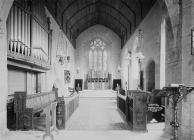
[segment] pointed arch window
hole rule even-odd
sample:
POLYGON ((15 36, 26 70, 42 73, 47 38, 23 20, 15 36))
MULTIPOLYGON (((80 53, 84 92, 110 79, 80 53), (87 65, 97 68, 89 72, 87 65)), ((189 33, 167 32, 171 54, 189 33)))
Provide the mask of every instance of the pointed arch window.
POLYGON ((98 51, 94 50, 94 69, 96 72, 97 68, 97 52, 98 51))
POLYGON ((98 70, 101 71, 102 71, 102 50, 99 50, 98 53, 98 70))
POLYGON ((103 52, 103 71, 106 71, 107 69, 107 51, 105 49, 103 52))
POLYGON ((107 66, 106 62, 107 64, 107 58, 106 43, 99 38, 95 38, 97 39, 91 41, 89 45, 90 45, 89 56, 89 69, 91 70, 100 71, 98 72, 106 71, 107 67, 106 64, 107 66))
POLYGON ((91 49, 89 52, 89 69, 93 69, 93 53, 91 49))

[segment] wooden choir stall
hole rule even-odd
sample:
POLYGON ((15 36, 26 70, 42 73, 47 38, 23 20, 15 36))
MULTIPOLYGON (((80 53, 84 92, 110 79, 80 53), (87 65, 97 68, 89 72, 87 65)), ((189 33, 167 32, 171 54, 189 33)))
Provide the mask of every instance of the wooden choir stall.
POLYGON ((58 130, 59 129, 65 129, 65 128, 67 125, 69 119, 78 107, 79 105, 79 96, 78 92, 77 92, 73 89, 69 89, 69 93, 70 91, 71 93, 69 96, 65 97, 59 97, 58 99, 57 110, 56 114, 57 112, 57 117, 56 122, 58 130))
POLYGON ((76 109, 78 108, 79 104, 79 94, 73 88, 70 92, 72 93, 69 96, 65 97, 58 97, 58 90, 54 88, 54 91, 42 93, 33 94, 29 95, 25 92, 15 92, 14 96, 10 96, 7 101, 7 105, 8 127, 11 130, 45 130, 49 129, 47 128, 48 126, 50 131, 51 123, 54 130, 61 129, 65 129, 66 124, 69 119, 76 109), (52 112, 52 115, 50 115, 50 112, 52 112))
POLYGON ((123 89, 119 90, 117 97, 117 106, 118 108, 122 113, 126 119, 127 123, 128 123, 132 130, 139 131, 147 131, 147 102, 148 104, 147 100, 149 96, 148 92, 137 90, 127 90, 127 93, 124 94, 123 89))
POLYGON ((25 92, 16 92, 15 91, 14 96, 9 97, 7 101, 7 113, 8 121, 7 125, 10 130, 41 130, 47 132, 43 135, 43 139, 44 139, 48 136, 52 138, 53 140, 53 136, 51 133, 53 130, 57 132, 58 132, 58 130, 56 126, 56 110, 58 94, 56 89, 55 91, 41 93, 33 94, 29 94, 29 95, 25 92))

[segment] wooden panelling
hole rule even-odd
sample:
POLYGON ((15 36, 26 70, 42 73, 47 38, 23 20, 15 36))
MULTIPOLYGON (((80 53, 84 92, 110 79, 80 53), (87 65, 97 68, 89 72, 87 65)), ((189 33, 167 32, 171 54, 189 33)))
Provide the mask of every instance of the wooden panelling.
MULTIPOLYGON (((39 128, 38 124, 39 125, 41 126, 43 124, 37 123, 39 121, 45 125, 42 126, 47 125, 44 121, 45 120, 44 113, 42 114, 41 112, 46 108, 51 110, 51 104, 55 102, 56 102, 57 92, 53 91, 52 92, 48 92, 36 94, 27 95, 27 93, 25 92, 15 92, 14 97, 14 109, 16 116, 16 129, 26 130, 31 129, 39 128), (50 108, 47 108, 48 107, 50 108)), ((46 115, 46 119, 50 113, 46 115)))
POLYGON ((128 106, 126 110, 127 121, 134 131, 135 130, 140 130, 147 131, 147 100, 148 96, 146 92, 142 91, 134 90, 128 90, 127 93, 127 99, 128 97, 127 103, 128 101, 127 106, 128 106))
POLYGON ((67 122, 72 115, 78 107, 79 105, 79 95, 75 92, 75 93, 71 95, 73 96, 65 97, 66 98, 61 97, 59 98, 59 102, 57 106, 57 128, 60 129, 65 129, 66 125, 67 122))
POLYGON ((27 84, 26 86, 27 81, 25 80, 27 80, 27 76, 26 72, 12 69, 8 69, 8 93, 9 95, 13 95, 15 91, 26 91, 27 89, 26 90, 27 84))

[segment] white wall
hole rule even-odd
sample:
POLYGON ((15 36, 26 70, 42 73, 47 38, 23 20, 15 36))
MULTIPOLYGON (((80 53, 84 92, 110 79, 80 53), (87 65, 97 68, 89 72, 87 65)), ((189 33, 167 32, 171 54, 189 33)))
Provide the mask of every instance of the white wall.
POLYGON ((47 88, 45 88, 49 91, 52 90, 53 85, 55 85, 56 89, 57 87, 59 91, 59 96, 66 96, 68 92, 68 87, 74 87, 74 65, 75 61, 74 56, 74 51, 75 51, 72 45, 69 41, 64 33, 62 33, 64 35, 62 35, 64 40, 62 41, 64 44, 63 43, 64 49, 64 54, 70 56, 70 61, 69 65, 63 64, 65 65, 60 65, 56 56, 57 48, 59 44, 59 34, 61 34, 61 30, 60 29, 57 23, 47 9, 46 12, 47 16, 49 16, 51 20, 52 38, 52 52, 51 56, 52 62, 52 68, 46 74, 46 78, 47 84, 46 82, 47 88), (64 70, 69 70, 71 75, 71 83, 68 84, 64 82, 64 70), (67 44, 67 48, 66 50, 66 46, 67 44), (68 43, 65 43, 66 41, 68 43))

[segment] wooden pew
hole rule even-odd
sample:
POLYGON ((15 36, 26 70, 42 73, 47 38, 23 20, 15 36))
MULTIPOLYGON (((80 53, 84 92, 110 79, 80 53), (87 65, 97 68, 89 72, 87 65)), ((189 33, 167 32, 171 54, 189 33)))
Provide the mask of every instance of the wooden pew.
POLYGON ((51 123, 52 121, 53 126, 52 126, 57 132, 56 125, 56 114, 57 96, 57 92, 53 91, 50 92, 40 93, 29 95, 28 96, 26 92, 15 92, 14 97, 14 109, 16 116, 16 130, 20 129, 21 130, 26 130, 35 129, 42 130, 46 131, 46 137, 47 135, 51 136, 50 131, 51 123))
POLYGON ((121 95, 118 91, 117 98, 117 106, 120 111, 124 114, 126 114, 126 101, 127 97, 123 95, 121 95))
POLYGON ((11 130, 15 130, 15 126, 16 122, 15 119, 14 104, 14 95, 8 95, 7 102, 7 128, 11 130))
POLYGON ((127 93, 127 99, 126 103, 128 107, 127 106, 126 115, 126 119, 129 125, 131 126, 132 130, 139 131, 147 131, 147 103, 148 97, 149 92, 145 91, 137 90, 128 90, 127 93))
POLYGON ((131 128, 132 130, 139 131, 147 131, 147 106, 148 100, 147 102, 149 92, 145 91, 135 90, 129 90, 128 89, 127 94, 124 94, 122 90, 119 90, 118 94, 117 95, 117 105, 118 109, 122 112, 122 114, 125 118, 127 122, 131 128))
POLYGON ((69 119, 78 107, 79 105, 79 93, 78 95, 75 91, 74 94, 69 95, 71 96, 65 97, 59 97, 60 101, 58 102, 57 109, 57 128, 60 129, 65 129, 67 123, 69 119))
POLYGON ((79 105, 79 95, 78 94, 74 94, 74 95, 69 97, 65 97, 65 103, 66 117, 65 116, 67 122, 68 118, 69 119, 78 107, 79 105))

